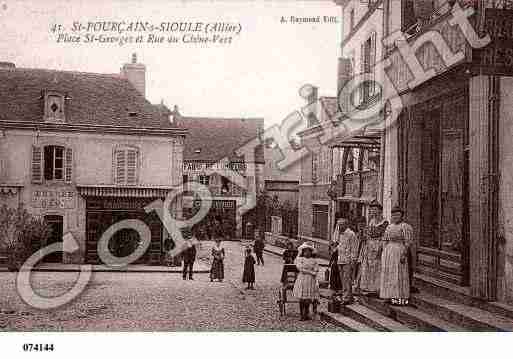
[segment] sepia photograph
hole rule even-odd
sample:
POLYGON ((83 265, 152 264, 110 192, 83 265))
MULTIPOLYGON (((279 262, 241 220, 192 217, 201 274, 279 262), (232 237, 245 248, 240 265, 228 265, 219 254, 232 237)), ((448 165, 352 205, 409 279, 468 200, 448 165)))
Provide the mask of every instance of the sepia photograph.
POLYGON ((382 344, 399 331, 409 338, 434 338, 425 332, 458 332, 460 339, 472 332, 513 332, 513 141, 513 1, 507 0, 203 0, 0 0, 0 346, 11 347, 12 358, 35 352, 70 357, 71 342, 101 346, 102 338, 87 337, 93 333, 115 334, 119 343, 141 339, 144 345, 164 345, 173 333, 190 333, 184 340, 192 346, 211 332, 206 345, 223 347, 237 332, 242 341, 237 358, 248 348, 283 341, 280 350, 295 347, 289 355, 311 357, 318 338, 324 349, 353 340, 361 347, 374 331, 382 344), (313 341, 301 355, 301 338, 313 341), (75 336, 68 343, 56 334, 75 336))

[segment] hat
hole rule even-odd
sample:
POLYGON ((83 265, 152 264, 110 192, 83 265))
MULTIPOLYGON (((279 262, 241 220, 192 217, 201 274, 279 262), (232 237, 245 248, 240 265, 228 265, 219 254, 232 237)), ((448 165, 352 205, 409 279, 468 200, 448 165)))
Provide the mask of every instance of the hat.
POLYGON ((383 208, 381 204, 375 199, 371 202, 370 201, 369 207, 371 208, 375 207, 373 208, 378 208, 382 210, 383 208))
POLYGON ((398 205, 395 205, 393 208, 392 206, 391 213, 401 212, 399 213, 404 214, 404 212, 402 208, 398 205))
POLYGON ((307 242, 305 242, 298 247, 298 251, 301 255, 305 249, 309 249, 314 253, 316 252, 315 247, 311 244, 307 242))

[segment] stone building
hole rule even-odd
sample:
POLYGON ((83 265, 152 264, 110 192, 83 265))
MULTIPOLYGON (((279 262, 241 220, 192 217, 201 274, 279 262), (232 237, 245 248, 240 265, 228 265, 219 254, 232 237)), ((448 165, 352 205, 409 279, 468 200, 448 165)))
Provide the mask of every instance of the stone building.
POLYGON ((395 43, 404 45, 400 52, 396 45, 391 45, 385 54, 389 65, 386 70, 402 101, 402 112, 396 121, 387 120, 384 189, 391 203, 400 203, 406 210, 407 220, 412 224, 420 244, 417 273, 449 283, 474 298, 513 303, 513 195, 511 177, 513 150, 510 139, 512 134, 511 117, 513 106, 512 92, 513 84, 512 40, 511 31, 502 31, 513 26, 513 12, 510 2, 475 1, 431 2, 394 1, 379 1, 384 10, 384 35, 396 34, 399 29, 404 33, 395 43), (449 22, 457 8, 474 11, 474 15, 465 17, 470 28, 449 22), (483 42, 486 34, 490 35, 491 43, 477 46, 475 41, 469 41, 474 33, 483 42), (405 53, 414 54, 420 66, 412 70, 412 61, 405 61, 405 53), (443 41, 434 42, 424 35, 434 30, 443 41), (449 61, 459 51, 460 55, 457 61, 449 61), (422 76, 429 68, 432 72, 429 76, 422 76))
POLYGON ((263 119, 255 118, 223 118, 182 116, 175 107, 173 115, 178 125, 187 129, 189 134, 186 139, 183 157, 183 181, 185 186, 184 201, 184 212, 193 214, 199 203, 197 195, 187 190, 187 182, 198 182, 208 187, 212 196, 212 206, 209 213, 198 225, 208 224, 211 219, 220 218, 228 236, 232 238, 241 238, 246 218, 245 213, 255 206, 250 204, 249 208, 245 208, 251 196, 255 197, 257 193, 262 192, 264 187, 264 158, 263 147, 260 143, 259 137, 263 130, 264 123, 263 119), (259 143, 255 147, 251 156, 240 155, 235 153, 251 142, 259 143), (234 176, 240 176, 243 185, 239 186, 234 176), (223 169, 228 169, 229 173, 223 173, 223 169))
MULTIPOLYGON (((383 110, 384 130, 381 149, 381 197, 387 218, 393 205, 399 204, 405 208, 407 220, 413 225, 420 243, 418 273, 449 282, 462 287, 475 297, 490 300, 513 301, 513 264, 511 260, 513 231, 508 227, 512 217, 509 174, 510 147, 506 139, 510 133, 508 124, 511 101, 509 97, 512 71, 510 34, 500 30, 509 27, 513 15, 509 2, 473 1, 373 1, 364 4, 358 1, 336 0, 342 8, 344 20, 342 55, 347 67, 374 74, 373 65, 386 58, 385 74, 400 96, 402 110, 397 119, 383 110), (461 9, 472 10, 476 13, 467 19, 480 37, 491 34, 491 44, 474 49, 467 39, 471 32, 449 22, 456 5, 461 9), (427 34, 434 30, 443 41, 434 42, 427 34), (459 51, 459 61, 449 61, 459 51), (359 45, 357 39, 363 40, 358 61, 359 45), (405 58, 407 52, 414 56, 407 62, 405 58), (420 65, 412 69, 412 58, 420 65), (380 46, 386 37, 387 46, 380 46), (425 77, 429 68, 433 72, 425 77)), ((372 93, 373 86, 364 84, 354 97, 372 93)), ((348 75, 341 70, 338 81, 348 75)), ((374 78, 379 84, 384 78, 374 78)))
MULTIPOLYGON (((151 232, 151 244, 147 252, 139 261, 146 263, 159 263, 163 252, 163 245, 166 235, 156 212, 146 213, 143 207, 157 199, 162 199, 177 186, 181 186, 183 145, 186 131, 170 121, 170 117, 145 100, 145 66, 137 63, 135 54, 131 63, 124 65, 120 74, 104 74, 20 68, 10 63, 0 63, 0 203, 14 207, 22 205, 32 214, 43 217, 51 226, 52 234, 49 243, 63 241, 63 234, 70 233, 79 245, 79 251, 51 257, 54 261, 70 263, 95 263, 99 261, 97 243, 104 231, 113 224, 126 219, 140 219, 149 227, 151 232)), ((110 241, 111 251, 118 256, 127 255, 140 240, 138 233, 132 229, 121 229, 110 241)), ((178 214, 182 204, 177 200, 170 209, 178 214)), ((63 243, 64 248, 69 248, 70 243, 63 243)))

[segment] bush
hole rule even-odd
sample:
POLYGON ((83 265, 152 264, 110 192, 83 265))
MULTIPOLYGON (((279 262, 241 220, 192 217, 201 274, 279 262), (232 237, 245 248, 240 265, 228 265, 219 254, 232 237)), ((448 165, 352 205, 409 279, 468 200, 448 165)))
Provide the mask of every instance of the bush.
POLYGON ((34 253, 41 248, 42 243, 45 243, 50 234, 50 229, 43 219, 36 218, 30 214, 22 207, 15 209, 2 205, 0 208, 0 232, 2 236, 0 239, 0 246, 2 251, 6 253, 7 263, 10 269, 19 269, 24 262, 34 253))

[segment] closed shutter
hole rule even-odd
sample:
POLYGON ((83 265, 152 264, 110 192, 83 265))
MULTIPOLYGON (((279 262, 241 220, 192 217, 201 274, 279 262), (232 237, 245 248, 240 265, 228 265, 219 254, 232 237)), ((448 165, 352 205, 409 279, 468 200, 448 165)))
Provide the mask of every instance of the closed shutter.
POLYGON ((31 167, 32 171, 32 182, 35 183, 42 183, 43 172, 42 168, 43 164, 43 159, 42 148, 39 146, 33 146, 32 149, 32 163, 31 167))
POLYGON ((125 155, 125 151, 121 150, 117 150, 116 152, 115 150, 115 169, 114 167, 115 175, 115 183, 118 184, 124 184, 125 182, 126 175, 125 171, 126 163, 125 155))
POLYGON ((133 150, 127 150, 126 153, 127 159, 126 172, 127 184, 129 185, 133 185, 137 183, 137 151, 133 150))
POLYGON ((373 82, 371 83, 370 88, 371 95, 375 95, 378 90, 375 81, 376 81, 375 74, 375 68, 377 55, 376 52, 376 32, 373 32, 371 36, 371 40, 370 59, 370 70, 372 73, 372 78, 373 82))
MULTIPOLYGON (((360 61, 360 74, 364 74, 366 69, 366 59, 365 42, 361 44, 360 61)), ((359 90, 359 98, 357 102, 357 106, 363 103, 364 99, 364 94, 366 85, 363 81, 363 83, 360 83, 359 90)))
POLYGON ((70 183, 72 182, 72 178, 73 158, 73 152, 71 148, 66 148, 65 153, 65 179, 66 183, 70 183))

